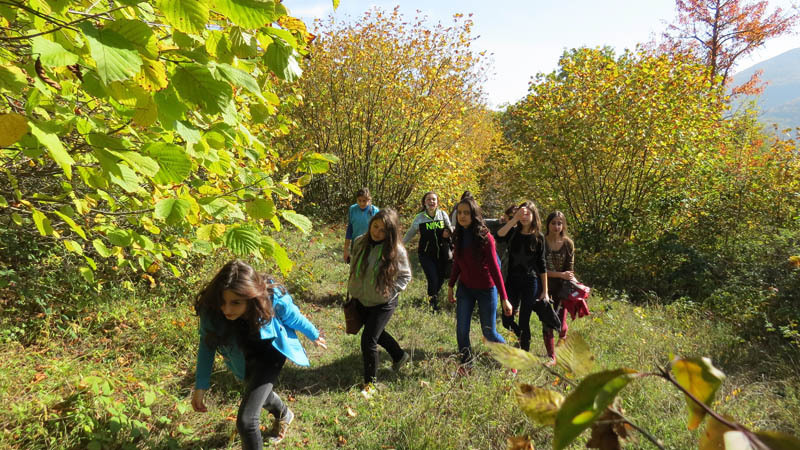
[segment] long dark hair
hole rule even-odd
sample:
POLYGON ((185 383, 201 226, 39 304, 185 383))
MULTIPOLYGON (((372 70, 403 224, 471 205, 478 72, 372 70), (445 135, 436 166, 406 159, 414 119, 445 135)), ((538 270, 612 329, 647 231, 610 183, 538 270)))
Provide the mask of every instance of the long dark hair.
MULTIPOLYGON (((537 242, 541 242, 544 238, 544 237, 541 231, 541 218, 538 209, 533 201, 527 200, 520 204, 517 209, 523 208, 524 207, 531 211, 532 218, 531 227, 531 233, 534 237, 530 243, 530 250, 535 252, 535 246, 537 242)), ((518 223, 516 227, 518 232, 521 233, 523 228, 523 224, 518 223)))
POLYGON ((456 210, 458 206, 465 205, 470 208, 471 223, 466 229, 456 221, 454 236, 455 252, 459 253, 461 246, 462 248, 465 233, 471 233, 473 240, 479 247, 483 247, 488 241, 488 236, 489 231, 484 222, 481 209, 473 197, 462 199, 457 205, 456 210))
MULTIPOLYGON (((268 277, 259 273, 248 264, 237 259, 229 262, 222 267, 214 277, 196 296, 194 306, 196 314, 200 316, 207 316, 213 319, 219 319, 224 318, 221 311, 223 291, 230 290, 242 298, 246 298, 247 308, 243 316, 248 326, 250 333, 256 333, 263 324, 270 321, 274 314, 272 303, 273 290, 277 285, 269 281, 268 277)), ((220 336, 209 336, 209 345, 225 343, 230 335, 228 326, 220 336)))
POLYGON ((547 217, 545 223, 545 237, 549 232, 549 226, 552 221, 557 218, 562 219, 563 225, 560 235, 561 238, 571 241, 567 228, 567 222, 564 213, 558 210, 557 210, 550 213, 547 217))
MULTIPOLYGON (((369 258, 370 252, 378 243, 372 240, 370 230, 374 221, 383 220, 386 236, 382 242, 382 248, 379 260, 376 281, 376 290, 384 296, 388 296, 391 292, 398 275, 399 267, 399 257, 400 251, 398 247, 400 242, 398 225, 399 221, 397 213, 391 208, 386 208, 381 210, 369 220, 367 235, 363 237, 365 243, 356 250, 358 254, 354 254, 355 261, 362 261, 369 258)), ((360 268, 359 276, 365 276, 368 264, 360 264, 356 263, 351 270, 353 274, 360 268)))

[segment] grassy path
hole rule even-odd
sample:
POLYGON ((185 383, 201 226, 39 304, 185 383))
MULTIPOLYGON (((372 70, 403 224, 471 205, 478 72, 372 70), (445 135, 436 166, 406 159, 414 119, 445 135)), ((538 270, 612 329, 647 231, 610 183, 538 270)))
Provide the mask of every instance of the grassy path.
MULTIPOLYGON (((207 402, 210 413, 196 414, 189 407, 196 343, 196 320, 191 310, 192 295, 199 282, 212 274, 214 262, 207 262, 179 282, 167 277, 153 290, 140 281, 131 289, 111 285, 98 295, 86 291, 86 306, 29 317, 14 329, 14 297, 3 298, 0 352, 0 448, 238 448, 234 422, 241 387, 218 360, 207 402)), ((507 436, 531 435, 537 448, 549 448, 552 430, 530 424, 514 402, 514 388, 520 382, 566 389, 566 385, 542 370, 520 372, 515 379, 488 356, 481 356, 471 376, 457 377, 454 309, 449 305, 436 316, 423 308, 424 277, 415 262, 415 276, 388 328, 414 359, 399 375, 391 371, 389 356, 382 352, 377 396, 368 401, 360 396, 361 362, 358 336, 344 335, 342 314, 336 301, 343 291, 347 267, 340 262, 341 230, 326 228, 309 236, 288 235, 285 243, 299 264, 286 281, 299 306, 326 335, 330 348, 326 351, 307 345, 312 368, 299 368, 287 363, 276 390, 298 415, 282 448, 505 448, 507 436)), ((591 297, 592 316, 571 323, 571 331, 582 333, 596 355, 596 369, 626 367, 647 371, 666 362, 671 352, 688 356, 708 356, 728 375, 714 407, 756 429, 774 429, 800 435, 800 363, 797 357, 765 342, 740 340, 724 324, 682 305, 637 307, 608 293, 591 297)), ((622 406, 629 416, 673 449, 695 448, 699 433, 686 431, 685 401, 673 388, 654 378, 631 383, 622 393, 622 406)), ((478 351, 483 351, 477 321, 472 325, 472 342, 478 351)), ((640 439, 629 448, 652 448, 646 440, 640 439)), ((42 285, 56 281, 56 275, 43 275, 42 285)), ((587 435, 572 446, 582 448, 587 435)))

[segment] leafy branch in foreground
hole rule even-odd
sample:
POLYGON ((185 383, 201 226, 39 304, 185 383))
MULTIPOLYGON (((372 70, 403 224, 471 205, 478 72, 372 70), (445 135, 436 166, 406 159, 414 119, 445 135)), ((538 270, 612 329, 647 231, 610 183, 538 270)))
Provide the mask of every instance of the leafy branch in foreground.
MULTIPOLYGON (((577 333, 573 333, 560 342, 556 350, 559 372, 544 365, 528 352, 503 344, 487 343, 494 358, 507 367, 521 370, 542 367, 574 388, 568 397, 557 391, 520 383, 515 396, 524 414, 536 423, 553 427, 553 449, 558 450, 565 448, 587 429, 591 429, 591 436, 586 446, 603 450, 620 449, 623 441, 631 438, 631 430, 636 430, 660 450, 665 448, 663 443, 643 428, 627 418, 618 406, 618 394, 631 382, 644 377, 659 377, 674 385, 685 395, 690 413, 688 427, 691 431, 699 427, 707 414, 711 418, 699 443, 700 449, 728 449, 779 450, 800 448, 800 438, 772 431, 753 431, 729 418, 724 417, 709 407, 725 377, 724 373, 712 365, 709 358, 673 358, 667 368, 658 367, 658 373, 644 373, 626 367, 591 373, 594 357, 584 339, 577 333), (580 379, 578 383, 572 382, 570 378, 580 379)), ((509 440, 518 448, 525 437, 515 437, 509 440)))
POLYGON ((281 104, 300 101, 296 95, 278 96, 278 85, 296 80, 302 74, 298 61, 306 53, 311 34, 279 1, 175 0, 131 0, 54 2, 46 0, 1 0, 0 11, 0 227, 15 229, 22 240, 42 239, 72 252, 85 279, 93 283, 105 267, 138 269, 153 283, 152 275, 162 268, 179 277, 184 260, 192 254, 206 255, 225 247, 234 253, 272 259, 284 273, 293 265, 274 237, 287 222, 307 233, 311 221, 291 209, 313 176, 326 171, 336 158, 307 150, 296 151, 290 168, 272 144, 275 137, 289 133, 294 124, 279 113, 281 104))

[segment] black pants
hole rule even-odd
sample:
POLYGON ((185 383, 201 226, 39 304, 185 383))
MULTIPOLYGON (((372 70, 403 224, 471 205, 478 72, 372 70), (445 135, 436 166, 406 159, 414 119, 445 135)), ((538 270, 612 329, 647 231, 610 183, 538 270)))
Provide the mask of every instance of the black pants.
MULTIPOLYGON (((538 297, 540 289, 538 277, 528 274, 510 274, 507 287, 509 300, 516 310, 516 305, 519 305, 519 325, 513 323, 513 315, 509 318, 511 322, 506 328, 513 329, 518 336, 520 341, 520 348, 526 351, 530 349, 531 332, 530 329, 530 321, 531 315, 534 310, 534 304, 538 297)), ((507 318, 503 316, 503 324, 506 325, 507 318)))
POLYGON ((288 408, 274 392, 274 385, 287 358, 271 345, 261 347, 259 353, 246 359, 246 371, 245 376, 246 388, 238 411, 236 425, 242 441, 242 448, 246 450, 263 448, 263 440, 259 426, 262 407, 278 418, 282 418, 287 412, 288 408))
POLYGON ((361 337, 361 346, 364 369, 364 383, 375 383, 379 358, 378 345, 384 347, 395 362, 401 359, 404 352, 397 342, 385 329, 387 324, 398 304, 397 296, 387 303, 369 307, 364 306, 359 300, 357 304, 359 312, 364 321, 364 325, 361 337))

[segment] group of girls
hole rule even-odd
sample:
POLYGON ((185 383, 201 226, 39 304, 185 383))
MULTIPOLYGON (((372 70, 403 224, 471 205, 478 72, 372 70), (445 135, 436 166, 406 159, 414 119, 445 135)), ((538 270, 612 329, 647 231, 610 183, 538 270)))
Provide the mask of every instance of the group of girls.
MULTIPOLYGON (((438 309, 438 293, 445 279, 441 240, 453 240, 452 268, 448 285, 448 301, 456 303, 456 330, 461 363, 459 373, 468 372, 473 360, 469 337, 471 317, 477 302, 483 337, 492 342, 505 343, 495 326, 498 297, 504 313, 503 324, 519 336, 521 348, 530 348, 530 314, 537 309, 536 302, 548 302, 548 279, 553 285, 573 277, 574 248, 566 233, 564 215, 556 211, 547 218, 547 236, 541 234, 538 211, 531 201, 507 210, 505 220, 490 222, 497 237, 488 229, 477 202, 467 195, 456 205, 454 229, 447 214, 438 208, 438 197, 432 191, 424 194, 420 211, 401 242, 397 212, 389 208, 380 210, 372 205, 368 189, 358 191, 357 203, 350 208, 343 259, 349 263, 348 293, 355 299, 364 324, 361 341, 365 395, 371 395, 376 378, 378 362, 378 346, 385 348, 393 360, 393 369, 398 371, 411 357, 385 329, 398 304, 399 294, 411 281, 411 270, 404 244, 420 233, 419 258, 428 282, 428 296, 434 309, 438 309), (503 259, 504 278, 495 239, 506 245, 507 261, 503 259), (515 323, 513 317, 518 308, 521 322, 515 323)), ((263 441, 260 429, 261 408, 274 415, 274 424, 269 434, 271 442, 281 442, 295 415, 274 391, 274 385, 287 358, 299 366, 309 366, 308 358, 297 336, 298 331, 320 347, 327 348, 325 340, 314 326, 299 310, 283 287, 239 259, 225 265, 196 297, 195 308, 200 320, 195 388, 190 402, 196 411, 206 411, 204 396, 208 387, 215 353, 219 351, 228 367, 246 385, 235 423, 245 449, 262 449, 263 441)), ((545 323, 544 336, 550 362, 554 362, 553 329, 565 337, 566 327, 563 314, 561 323, 545 323)))

